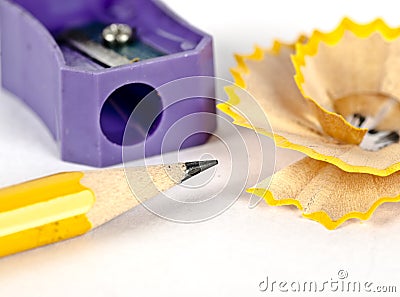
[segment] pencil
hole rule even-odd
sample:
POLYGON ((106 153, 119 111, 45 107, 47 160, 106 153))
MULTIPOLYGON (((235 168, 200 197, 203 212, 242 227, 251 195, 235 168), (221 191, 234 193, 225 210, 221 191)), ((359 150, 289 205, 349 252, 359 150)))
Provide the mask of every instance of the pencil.
POLYGON ((0 257, 64 240, 81 235, 109 221, 146 200, 156 196, 174 186, 217 164, 216 160, 201 161, 120 169, 112 169, 78 172, 64 172, 8 187, 0 190, 0 257), (128 181, 134 179, 135 189, 131 191, 128 181))

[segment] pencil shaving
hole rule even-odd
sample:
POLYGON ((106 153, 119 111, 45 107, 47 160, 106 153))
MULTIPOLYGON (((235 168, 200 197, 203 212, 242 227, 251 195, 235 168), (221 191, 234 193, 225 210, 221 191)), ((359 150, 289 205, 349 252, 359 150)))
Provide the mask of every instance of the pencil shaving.
POLYGON ((275 140, 277 146, 300 151, 312 158, 298 163, 274 176, 270 192, 267 183, 261 183, 253 192, 265 198, 267 202, 273 205, 293 204, 304 211, 304 216, 319 221, 331 230, 350 218, 367 219, 380 204, 386 201, 396 201, 400 191, 399 183, 395 181, 400 165, 399 123, 400 109, 400 63, 397 58, 400 53, 400 28, 391 29, 380 19, 365 25, 359 25, 345 18, 335 30, 329 33, 314 32, 309 38, 302 36, 293 44, 286 45, 276 41, 271 49, 256 48, 254 54, 246 56, 237 55, 238 67, 232 70, 236 83, 252 94, 266 114, 274 133, 268 132, 268 123, 261 124, 256 120, 250 121, 234 110, 249 110, 247 105, 253 104, 228 91, 230 101, 217 107, 233 118, 235 124, 250 128, 275 140), (372 187, 366 182, 379 183, 372 187), (301 177, 308 181, 302 183, 301 177))
MULTIPOLYGON (((357 24, 345 18, 335 30, 329 33, 314 32, 307 43, 297 43, 295 53, 292 58, 293 64, 296 70, 295 81, 304 98, 311 104, 322 128, 331 136, 345 143, 353 143, 346 140, 347 134, 346 129, 355 129, 364 128, 398 133, 399 128, 400 105, 398 99, 400 95, 400 81, 398 56, 400 52, 400 30, 388 27, 383 21, 379 19, 365 25, 357 24), (363 122, 358 125, 350 124, 346 119, 351 119, 353 115, 361 115, 363 122), (344 119, 327 128, 326 122, 331 123, 337 115, 344 119)), ((338 162, 331 162, 344 170, 352 172, 364 172, 384 176, 399 170, 400 162, 400 145, 397 141, 386 147, 360 146, 344 151, 339 149, 337 153, 326 154, 333 156, 340 155, 339 159, 351 166, 356 167, 343 166, 338 162)), ((364 133, 360 139, 355 144, 360 144, 368 135, 364 133)))
POLYGON ((364 220, 368 219, 378 206, 386 202, 400 202, 400 193, 399 189, 400 177, 399 172, 386 177, 382 177, 366 174, 345 172, 333 165, 306 157, 292 165, 287 167, 275 174, 268 189, 269 178, 248 191, 263 198, 271 205, 295 205, 300 209, 305 217, 319 222, 329 229, 334 229, 346 221, 353 218, 364 220))

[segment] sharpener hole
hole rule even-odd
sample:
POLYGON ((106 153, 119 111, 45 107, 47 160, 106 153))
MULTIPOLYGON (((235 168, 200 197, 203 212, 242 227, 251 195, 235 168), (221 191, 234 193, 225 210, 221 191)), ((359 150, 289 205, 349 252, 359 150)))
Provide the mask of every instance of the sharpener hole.
POLYGON ((156 131, 161 120, 163 107, 161 98, 152 86, 142 83, 132 83, 123 86, 115 90, 107 99, 104 103, 100 115, 100 121, 101 129, 106 138, 113 143, 120 145, 134 145, 142 142, 156 131), (124 139, 124 134, 127 129, 129 137, 124 139), (130 115, 135 111, 134 117, 130 119, 130 115))

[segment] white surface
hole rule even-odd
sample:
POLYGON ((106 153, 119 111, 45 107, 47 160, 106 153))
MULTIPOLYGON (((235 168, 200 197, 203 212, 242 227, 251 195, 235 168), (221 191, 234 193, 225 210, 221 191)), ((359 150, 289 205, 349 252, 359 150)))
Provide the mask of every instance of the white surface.
MULTIPOLYGON (((247 209, 249 194, 243 193, 237 203, 217 218, 198 224, 177 224, 160 219, 140 206, 93 232, 75 239, 5 258, 0 260, 0 296, 251 296, 268 295, 258 290, 258 284, 266 278, 282 281, 326 280, 337 279, 338 269, 348 270, 350 281, 372 281, 376 284, 397 285, 400 292, 400 281, 398 272, 400 235, 400 204, 389 204, 381 207, 367 223, 352 222, 335 231, 328 231, 321 225, 302 218, 294 208, 274 208, 262 203, 254 209, 247 209)), ((233 52, 250 53, 254 42, 268 47, 275 36, 290 42, 300 33, 310 33, 313 28, 332 29, 345 14, 359 21, 367 21, 382 15, 391 25, 400 26, 400 20, 396 1, 263 1, 249 0, 240 2, 228 1, 165 0, 167 4, 183 17, 214 36, 218 75, 229 80, 228 68, 234 65, 233 52)), ((1 186, 64 170, 81 169, 81 166, 61 162, 58 158, 56 146, 43 124, 24 106, 6 91, 0 90, 0 145, 1 186)), ((255 145, 254 135, 249 131, 240 129, 249 144, 251 164, 248 186, 256 182, 260 149, 255 145)), ((182 152, 180 158, 197 158, 205 152, 224 159, 218 140, 213 139, 206 145, 182 152)), ((299 157, 299 154, 279 150, 277 156, 278 168, 299 157)), ((233 144, 241 135, 218 131, 233 144)), ((270 141, 263 139, 263 155, 273 152, 270 141)), ((217 176, 228 174, 219 170, 217 176)))

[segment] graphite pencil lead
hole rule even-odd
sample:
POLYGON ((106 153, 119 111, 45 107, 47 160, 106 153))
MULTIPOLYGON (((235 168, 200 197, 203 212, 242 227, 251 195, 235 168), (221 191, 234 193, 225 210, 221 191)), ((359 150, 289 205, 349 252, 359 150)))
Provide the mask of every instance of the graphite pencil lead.
POLYGON ((200 161, 188 162, 184 163, 186 167, 185 176, 182 180, 182 182, 214 166, 218 164, 218 160, 206 160, 204 161, 200 161))

